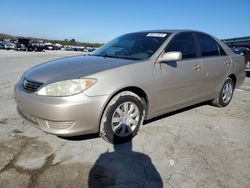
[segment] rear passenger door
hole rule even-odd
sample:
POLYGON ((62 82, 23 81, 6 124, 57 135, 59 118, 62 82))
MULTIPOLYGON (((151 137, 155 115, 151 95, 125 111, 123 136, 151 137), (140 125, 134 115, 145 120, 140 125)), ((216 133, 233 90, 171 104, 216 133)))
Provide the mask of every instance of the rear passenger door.
POLYGON ((202 33, 195 33, 198 44, 199 50, 199 55, 202 59, 203 65, 203 72, 204 88, 207 92, 207 96, 212 96, 216 95, 221 88, 226 76, 229 71, 231 63, 231 61, 221 46, 214 39, 207 35, 202 33))

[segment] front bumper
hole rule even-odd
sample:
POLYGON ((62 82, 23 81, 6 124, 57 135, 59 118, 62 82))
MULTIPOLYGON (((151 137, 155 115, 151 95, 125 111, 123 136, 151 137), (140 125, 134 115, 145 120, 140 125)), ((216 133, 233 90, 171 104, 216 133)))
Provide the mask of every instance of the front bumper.
POLYGON ((95 133, 99 132, 99 122, 106 103, 109 97, 108 95, 102 96, 89 97, 83 93, 78 94, 73 96, 65 97, 55 97, 39 96, 34 93, 28 93, 24 91, 21 84, 17 84, 14 90, 15 98, 19 114, 24 118, 40 129, 48 133, 63 136, 72 136, 95 133))

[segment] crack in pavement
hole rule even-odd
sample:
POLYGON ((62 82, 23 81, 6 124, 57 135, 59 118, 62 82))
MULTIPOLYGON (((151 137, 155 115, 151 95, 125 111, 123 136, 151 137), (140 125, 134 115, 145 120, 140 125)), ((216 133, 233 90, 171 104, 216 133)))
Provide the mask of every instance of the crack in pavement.
MULTIPOLYGON (((28 188, 34 188, 37 183, 37 181, 42 174, 49 168, 51 167, 54 159, 55 157, 55 152, 56 152, 62 148, 65 144, 65 143, 60 146, 62 147, 60 147, 52 153, 46 157, 45 162, 40 168, 29 169, 22 167, 18 166, 15 164, 28 146, 33 143, 33 140, 38 138, 30 138, 22 136, 18 136, 15 138, 20 138, 24 140, 24 142, 20 147, 16 154, 14 154, 11 160, 0 170, 0 174, 10 169, 14 169, 18 171, 18 172, 22 174, 26 174, 30 176, 30 179, 28 184, 28 188)), ((0 146, 6 148, 7 148, 10 150, 12 150, 13 149, 6 146, 0 146)), ((55 166, 57 165, 57 164, 52 165, 55 166)))
POLYGON ((189 176, 186 174, 178 172, 175 172, 175 169, 170 175, 167 179, 166 177, 167 184, 168 184, 172 187, 174 187, 170 182, 174 175, 179 175, 184 177, 192 181, 197 185, 201 187, 205 188, 206 186, 200 183, 193 178, 194 177, 189 176))
POLYGON ((21 167, 15 166, 13 166, 18 172, 23 173, 30 175, 30 180, 28 186, 28 188, 32 188, 36 186, 37 182, 37 181, 42 174, 49 168, 52 166, 53 165, 51 165, 55 157, 55 154, 53 153, 51 154, 50 155, 46 157, 45 162, 41 168, 35 169, 26 169, 21 167))
POLYGON ((28 143, 29 142, 25 142, 21 147, 19 151, 15 154, 9 162, 1 169, 0 174, 5 171, 9 169, 14 167, 15 169, 15 165, 14 165, 16 161, 17 161, 19 157, 22 153, 25 148, 27 147, 28 143))
POLYGON ((196 184, 204 188, 205 188, 205 185, 202 184, 197 181, 192 177, 187 175, 188 174, 178 173, 174 173, 182 176, 184 176, 186 178, 191 180, 196 184))

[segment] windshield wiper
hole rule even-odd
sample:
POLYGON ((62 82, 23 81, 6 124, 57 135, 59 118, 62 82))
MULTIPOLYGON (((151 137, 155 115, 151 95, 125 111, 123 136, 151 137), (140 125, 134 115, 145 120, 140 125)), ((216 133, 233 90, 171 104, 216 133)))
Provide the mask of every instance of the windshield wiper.
POLYGON ((102 54, 94 55, 96 54, 90 56, 94 56, 102 57, 106 58, 104 57, 113 58, 118 58, 116 56, 112 56, 107 54, 102 54))
POLYGON ((115 56, 118 58, 122 59, 135 60, 141 60, 141 59, 129 57, 119 56, 115 56))

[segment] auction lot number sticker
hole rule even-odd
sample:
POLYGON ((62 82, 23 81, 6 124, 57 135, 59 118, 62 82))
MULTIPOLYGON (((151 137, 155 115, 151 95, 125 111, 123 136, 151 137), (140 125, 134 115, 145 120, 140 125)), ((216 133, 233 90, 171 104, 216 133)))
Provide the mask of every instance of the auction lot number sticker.
POLYGON ((162 33, 149 33, 148 32, 147 37, 164 37, 168 34, 162 33))

